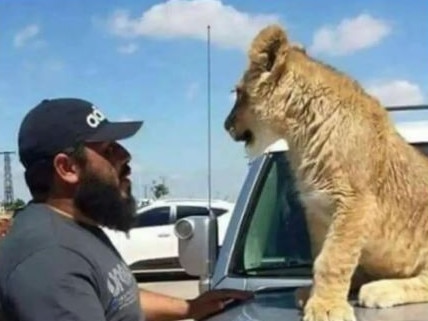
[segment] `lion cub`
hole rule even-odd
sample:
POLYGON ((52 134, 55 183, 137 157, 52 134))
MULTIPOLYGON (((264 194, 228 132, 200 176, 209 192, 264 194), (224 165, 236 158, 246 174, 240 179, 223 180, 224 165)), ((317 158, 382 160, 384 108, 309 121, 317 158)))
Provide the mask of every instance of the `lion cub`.
POLYGON ((287 35, 280 26, 272 25, 262 30, 254 39, 249 50, 249 64, 236 88, 236 103, 225 121, 225 127, 235 141, 244 141, 247 148, 259 151, 278 138, 284 138, 289 146, 289 157, 297 179, 302 201, 305 206, 314 259, 313 284, 309 298, 304 307, 304 321, 332 320, 339 321, 356 320, 353 309, 347 300, 357 269, 366 276, 359 291, 359 303, 367 307, 389 307, 400 304, 428 301, 428 160, 398 134, 386 111, 376 99, 366 93, 358 83, 343 73, 310 57, 302 48, 290 44, 287 35))

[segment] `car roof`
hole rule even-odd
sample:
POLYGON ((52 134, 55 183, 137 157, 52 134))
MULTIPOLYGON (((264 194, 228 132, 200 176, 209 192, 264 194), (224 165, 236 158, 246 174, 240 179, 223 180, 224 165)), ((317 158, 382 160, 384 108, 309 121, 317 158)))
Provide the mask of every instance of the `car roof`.
MULTIPOLYGON (((162 199, 153 201, 153 202, 146 206, 139 208, 138 211, 140 213, 147 211, 147 210, 163 206, 177 205, 192 206, 208 206, 209 203, 207 199, 185 198, 168 198, 166 199, 162 199)), ((211 207, 222 208, 230 210, 234 207, 234 203, 228 201, 217 199, 213 199, 210 203, 211 207)))
MULTIPOLYGON (((397 121, 394 123, 397 131, 401 134, 405 140, 411 144, 422 143, 428 143, 428 120, 416 120, 412 121, 397 121)), ((267 147, 264 151, 265 154, 275 152, 284 151, 288 150, 288 146, 287 142, 283 139, 279 139, 272 144, 267 147)), ((428 111, 428 105, 417 105, 413 106, 404 106, 386 107, 391 113, 397 111, 418 111, 423 110, 428 111)))
POLYGON ((417 143, 428 142, 428 121, 410 121, 408 122, 402 122, 398 123, 396 127, 401 135, 410 143, 417 143))

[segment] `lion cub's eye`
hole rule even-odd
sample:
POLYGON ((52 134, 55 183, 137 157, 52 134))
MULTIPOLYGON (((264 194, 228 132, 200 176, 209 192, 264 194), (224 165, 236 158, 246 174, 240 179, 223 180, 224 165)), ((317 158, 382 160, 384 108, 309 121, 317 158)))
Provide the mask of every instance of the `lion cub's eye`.
POLYGON ((234 97, 235 101, 238 97, 237 89, 235 87, 233 90, 232 88, 230 92, 233 96, 234 94, 234 97))
POLYGON ((243 92, 242 88, 238 87, 236 87, 230 91, 232 92, 230 93, 235 93, 235 98, 238 99, 242 96, 243 92))

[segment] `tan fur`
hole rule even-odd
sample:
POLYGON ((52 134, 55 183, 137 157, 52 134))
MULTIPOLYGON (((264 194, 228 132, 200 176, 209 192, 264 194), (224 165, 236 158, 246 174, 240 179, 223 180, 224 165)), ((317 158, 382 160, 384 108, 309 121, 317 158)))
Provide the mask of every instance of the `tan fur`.
POLYGON ((237 87, 237 100, 225 123, 225 127, 236 141, 242 141, 247 130, 252 131, 253 139, 247 143, 247 148, 258 144, 258 133, 284 138, 290 147, 289 155, 305 207, 314 254, 314 282, 309 299, 304 307, 304 321, 332 320, 341 321, 355 319, 353 311, 347 300, 353 277, 361 284, 372 280, 359 290, 359 303, 369 307, 387 307, 406 303, 428 301, 428 160, 398 134, 386 111, 376 99, 366 93, 360 85, 345 74, 308 56, 304 50, 290 44, 286 34, 280 26, 272 25, 262 30, 254 39, 249 50, 249 64, 237 87), (360 275, 355 274, 357 265, 360 275))

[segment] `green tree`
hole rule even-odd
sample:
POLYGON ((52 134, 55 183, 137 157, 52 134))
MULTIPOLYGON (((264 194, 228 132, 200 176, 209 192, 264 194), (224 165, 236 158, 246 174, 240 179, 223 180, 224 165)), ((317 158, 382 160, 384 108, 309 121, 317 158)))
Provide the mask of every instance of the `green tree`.
POLYGON ((16 210, 25 205, 25 202, 21 199, 16 199, 16 200, 9 204, 7 204, 3 202, 2 204, 5 210, 8 211, 12 211, 16 210))
POLYGON ((157 182, 155 179, 152 183, 152 185, 151 190, 155 199, 158 199, 164 196, 169 194, 169 189, 167 185, 165 183, 163 179, 162 182, 157 182))
POLYGON ((14 203, 14 207, 15 209, 18 208, 25 206, 25 204, 26 204, 24 200, 17 198, 19 199, 16 199, 14 203))

